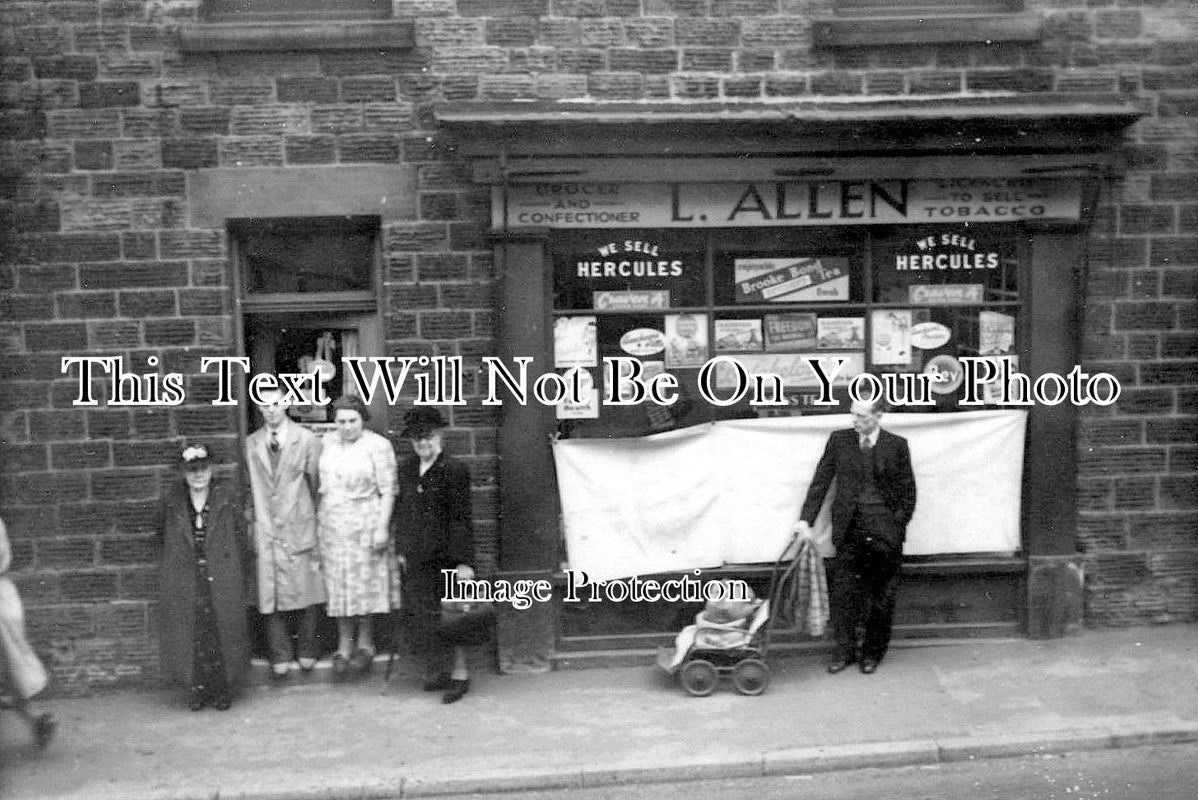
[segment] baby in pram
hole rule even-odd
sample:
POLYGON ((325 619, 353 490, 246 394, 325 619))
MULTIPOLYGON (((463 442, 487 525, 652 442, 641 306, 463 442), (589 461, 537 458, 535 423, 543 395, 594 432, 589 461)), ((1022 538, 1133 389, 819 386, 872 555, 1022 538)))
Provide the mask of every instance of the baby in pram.
POLYGON ((696 615, 694 624, 685 627, 676 638, 674 656, 670 663, 670 668, 678 668, 691 650, 697 648, 719 650, 733 649, 749 645, 768 612, 768 607, 749 590, 748 598, 742 599, 728 599, 735 596, 733 586, 738 594, 746 584, 721 581, 724 586, 724 599, 708 600, 704 609, 696 615))

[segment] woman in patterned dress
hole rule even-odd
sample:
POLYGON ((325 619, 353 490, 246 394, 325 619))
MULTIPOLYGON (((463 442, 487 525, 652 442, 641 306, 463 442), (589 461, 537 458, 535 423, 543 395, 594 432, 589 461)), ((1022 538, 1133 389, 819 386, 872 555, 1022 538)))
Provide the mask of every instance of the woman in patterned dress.
POLYGON ((399 576, 389 526, 396 493, 396 459, 389 440, 364 428, 370 412, 359 398, 346 396, 333 403, 336 430, 324 435, 320 460, 318 528, 328 600, 327 615, 337 620, 338 646, 333 663, 334 674, 342 676, 352 669, 358 675, 370 670, 375 652, 371 624, 372 614, 385 613, 399 606, 399 576))
POLYGON ((160 569, 159 641, 161 670, 165 679, 186 685, 190 691, 190 709, 196 712, 209 705, 218 710, 227 710, 248 669, 249 653, 246 608, 252 585, 247 572, 252 560, 242 508, 234 492, 222 484, 213 482, 213 469, 207 449, 201 445, 184 448, 180 461, 184 478, 164 492, 158 526, 163 548, 160 569))

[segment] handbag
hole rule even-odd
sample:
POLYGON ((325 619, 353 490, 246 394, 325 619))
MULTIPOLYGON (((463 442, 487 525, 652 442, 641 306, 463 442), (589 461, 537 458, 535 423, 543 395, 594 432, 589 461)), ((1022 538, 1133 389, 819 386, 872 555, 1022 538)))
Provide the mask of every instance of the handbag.
POLYGON ((495 613, 493 605, 490 601, 443 601, 441 605, 440 618, 437 635, 446 644, 456 646, 465 646, 483 644, 490 640, 493 628, 495 613))

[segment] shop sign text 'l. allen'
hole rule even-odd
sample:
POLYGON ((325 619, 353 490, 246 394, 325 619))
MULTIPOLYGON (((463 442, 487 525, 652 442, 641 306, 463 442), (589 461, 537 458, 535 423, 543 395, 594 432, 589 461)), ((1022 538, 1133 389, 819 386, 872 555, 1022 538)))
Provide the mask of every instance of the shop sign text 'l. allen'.
POLYGON ((768 181, 737 183, 620 184, 604 183, 517 184, 506 187, 507 196, 494 204, 497 228, 545 227, 570 229, 632 227, 674 228, 845 225, 918 223, 1005 222, 1031 219, 1078 220, 1080 211, 1080 186, 1077 181, 1042 179, 994 178, 982 179, 914 180, 768 181))

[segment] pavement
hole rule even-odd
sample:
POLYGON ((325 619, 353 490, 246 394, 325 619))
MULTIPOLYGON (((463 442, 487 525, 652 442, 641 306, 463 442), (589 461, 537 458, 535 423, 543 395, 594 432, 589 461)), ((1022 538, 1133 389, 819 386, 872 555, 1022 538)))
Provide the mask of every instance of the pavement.
POLYGON ((519 675, 474 674, 470 693, 459 703, 445 707, 408 673, 383 682, 381 670, 353 685, 316 682, 250 688, 229 711, 189 712, 179 694, 162 691, 106 693, 43 703, 60 721, 59 737, 40 755, 28 744, 28 732, 6 713, 0 737, 0 795, 8 800, 176 800, 393 798, 819 772, 1198 741, 1198 624, 1084 632, 1055 640, 1002 639, 950 642, 895 642, 877 674, 826 674, 822 653, 769 658, 773 681, 761 696, 742 696, 725 684, 709 697, 689 697, 672 677, 654 667, 606 668, 519 675))

